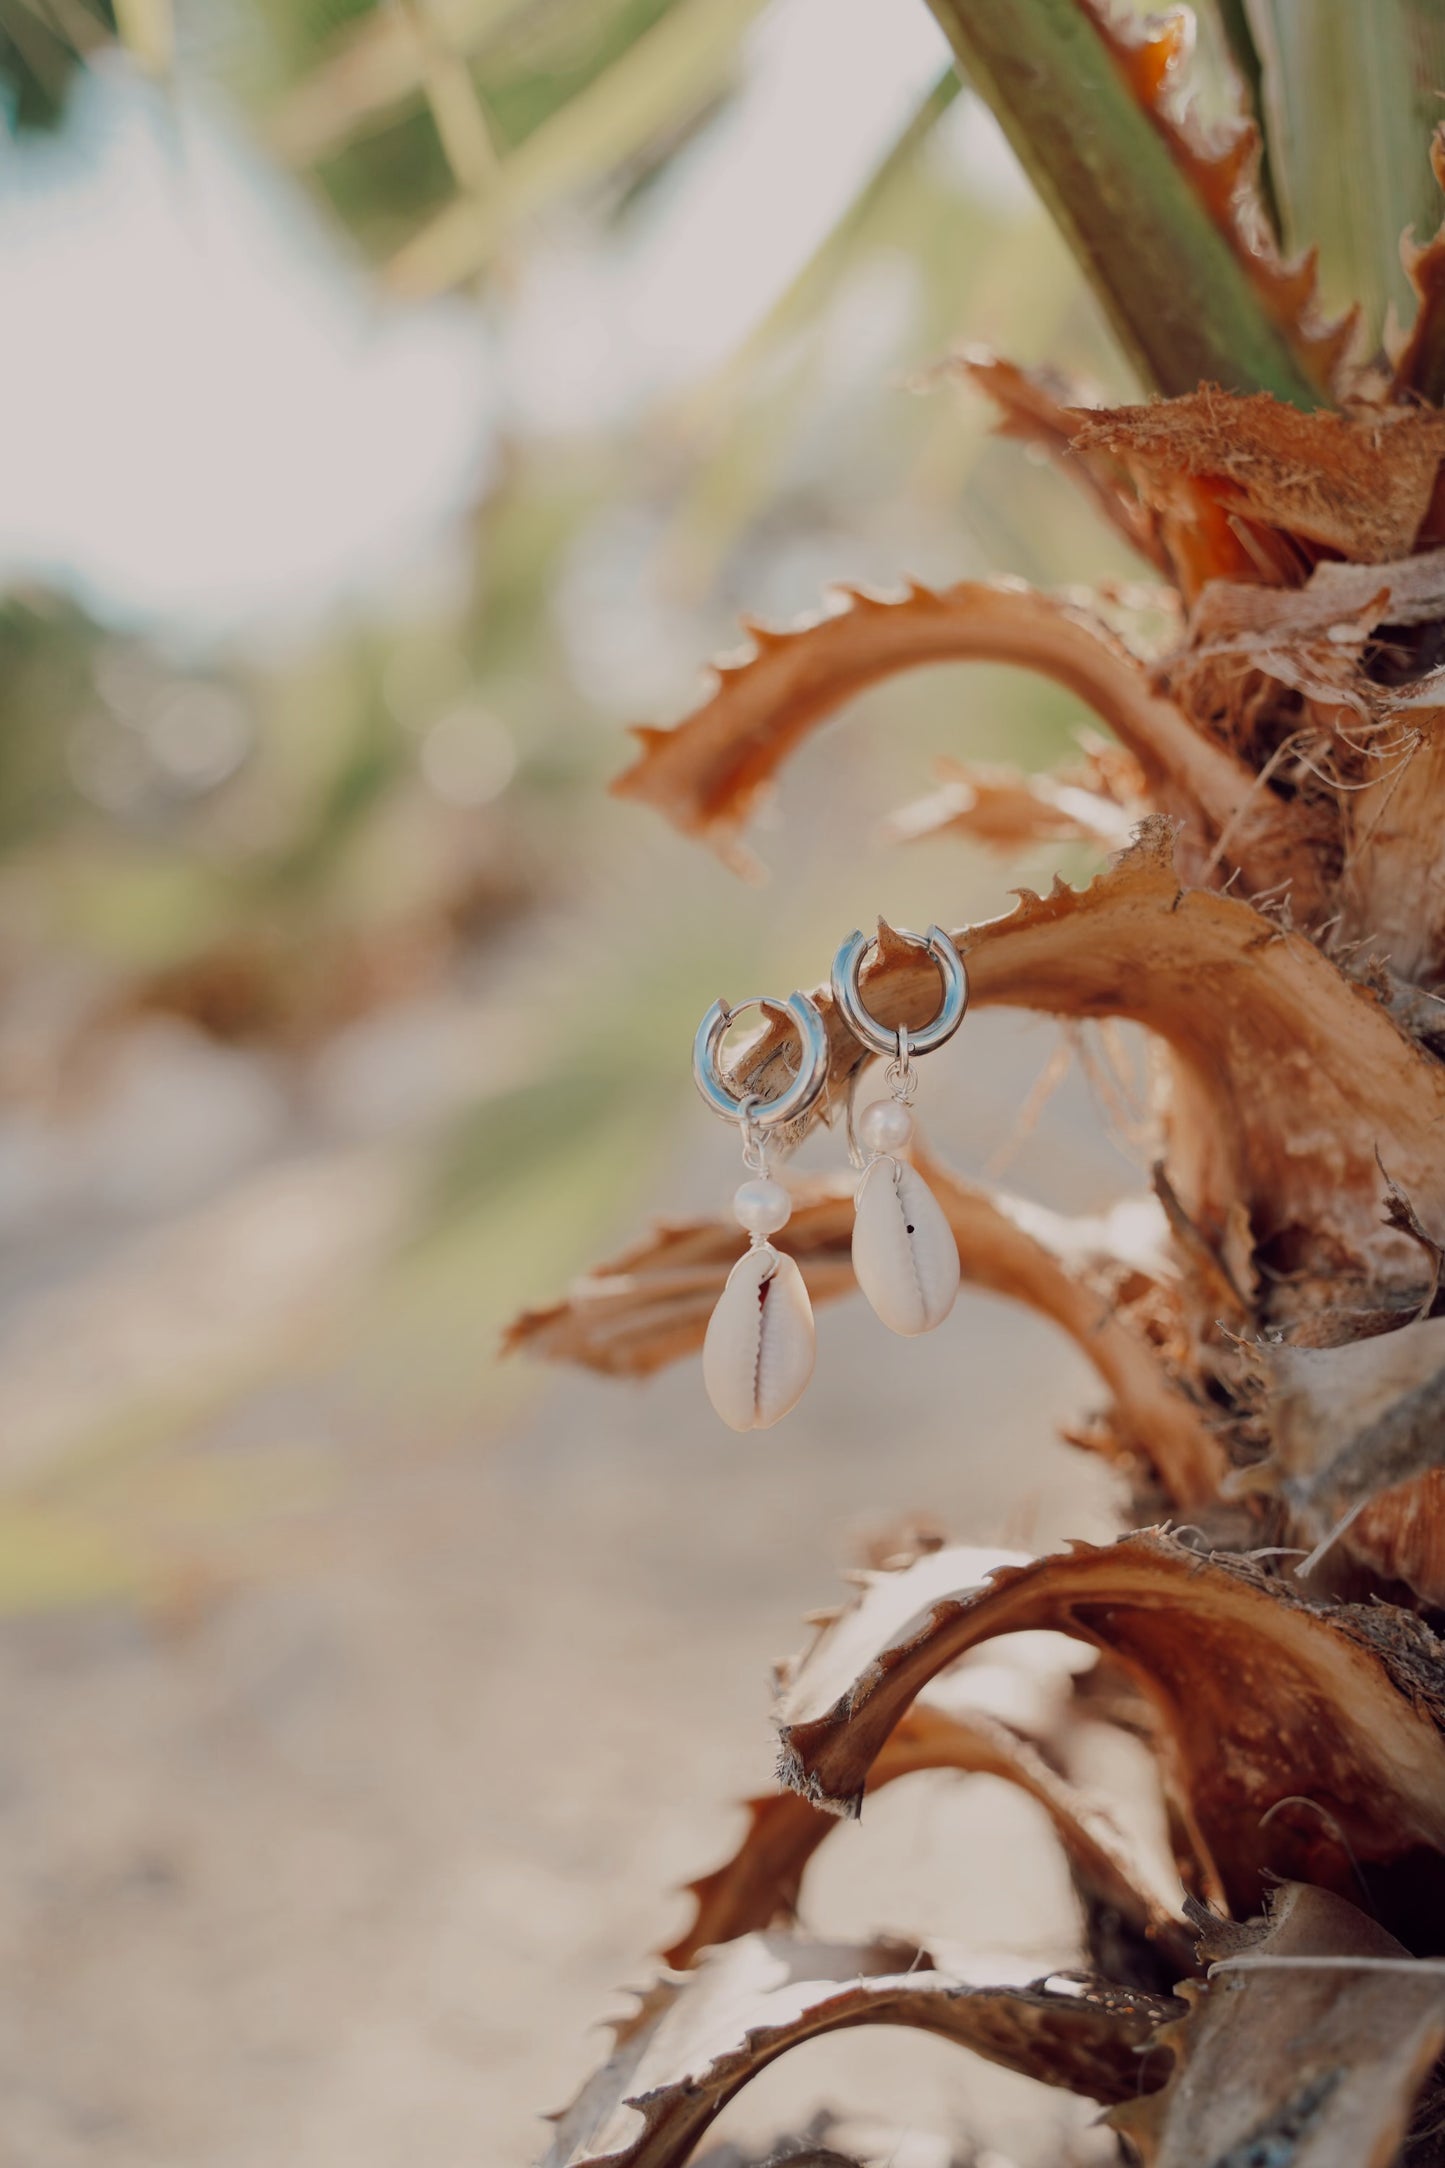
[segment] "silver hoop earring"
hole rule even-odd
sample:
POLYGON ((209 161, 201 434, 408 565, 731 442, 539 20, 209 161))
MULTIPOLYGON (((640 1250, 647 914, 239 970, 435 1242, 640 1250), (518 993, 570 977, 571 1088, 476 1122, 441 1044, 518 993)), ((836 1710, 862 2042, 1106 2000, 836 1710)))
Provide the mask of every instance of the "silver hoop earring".
POLYGON ((953 1308, 960 1280, 959 1251, 949 1222, 923 1177, 902 1157, 914 1131, 911 1105, 916 1092, 915 1057, 943 1046, 961 1025, 968 1001, 967 972, 954 942, 934 925, 924 937, 898 928, 895 937, 930 956, 942 981, 940 1007, 931 1022, 917 1031, 883 1026, 864 1005, 860 988, 861 966, 877 942, 857 930, 840 946, 830 975, 834 1002, 856 1037, 873 1052, 891 1057, 885 1074, 892 1096, 865 1106, 854 1133, 850 1101, 849 1148, 862 1174, 856 1193, 852 1259, 857 1282, 880 1320, 894 1332, 913 1337, 941 1324, 953 1308))
POLYGON ((735 1431, 769 1428, 796 1405, 813 1374, 816 1339, 811 1302, 796 1262, 769 1242, 791 1217, 791 1198, 768 1170, 769 1143, 774 1132, 798 1118, 817 1100, 828 1079, 828 1045, 821 1012, 809 996, 795 991, 784 1003, 757 996, 731 1006, 720 1000, 704 1016, 694 1040, 693 1073, 699 1092, 713 1111, 741 1127, 747 1178, 735 1192, 734 1211, 750 1242, 732 1270, 709 1322, 703 1348, 703 1377, 709 1399, 720 1418, 735 1431), (792 1082, 774 1099, 735 1094, 721 1075, 718 1058, 725 1032, 743 1010, 755 1006, 790 1021, 798 1037, 801 1056, 792 1082))

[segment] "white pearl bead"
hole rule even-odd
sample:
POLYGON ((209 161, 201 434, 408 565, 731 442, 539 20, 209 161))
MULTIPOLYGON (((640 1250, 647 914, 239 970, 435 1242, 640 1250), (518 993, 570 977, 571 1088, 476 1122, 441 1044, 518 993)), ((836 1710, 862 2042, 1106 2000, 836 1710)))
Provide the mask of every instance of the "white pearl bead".
POLYGON ((895 1100, 882 1100, 868 1105, 863 1111, 859 1124, 860 1139, 868 1150, 881 1154, 893 1154, 905 1148, 911 1138, 913 1127, 912 1115, 907 1107, 895 1100))
POLYGON ((779 1183, 767 1176, 746 1181, 736 1190, 733 1209, 740 1225, 751 1234, 765 1236, 776 1232, 785 1226, 791 1216, 792 1206, 788 1191, 779 1183))

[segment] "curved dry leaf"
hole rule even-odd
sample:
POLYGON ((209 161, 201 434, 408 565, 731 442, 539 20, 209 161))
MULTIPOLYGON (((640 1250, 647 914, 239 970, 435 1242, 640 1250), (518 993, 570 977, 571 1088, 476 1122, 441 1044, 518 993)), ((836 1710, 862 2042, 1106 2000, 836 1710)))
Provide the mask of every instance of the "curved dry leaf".
POLYGON ((1106 410, 1082 409, 1077 413, 1079 453, 1110 453, 1125 464, 1145 501, 1165 516, 1175 509, 1181 477, 1203 483, 1225 514, 1309 546, 1295 584, 1318 549, 1334 550, 1356 563, 1381 563, 1410 554, 1430 505, 1445 444, 1445 412, 1415 408, 1357 408, 1346 414, 1302 411, 1263 394, 1227 393, 1213 387, 1164 402, 1106 410))
POLYGON ((1221 1949, 1206 1935, 1200 1954, 1219 1957, 1206 1984, 1186 1984, 1187 2016, 1162 2027, 1157 2044, 1172 2051, 1176 2066, 1163 2090, 1113 2109, 1108 2120, 1131 2139, 1145 2168, 1197 2168, 1197 2163, 1287 2163, 1289 2168, 1392 2168, 1409 2132, 1416 2103, 1445 2042, 1445 1967, 1412 1964, 1403 1946, 1357 1908, 1322 1889, 1289 1882, 1272 1895, 1268 1919, 1248 1930, 1230 1929, 1221 1949))
MULTIPOLYGON (((1415 246, 1407 235, 1401 246, 1404 267, 1419 300, 1415 320, 1402 346, 1394 356, 1393 395, 1396 399, 1418 397, 1437 404, 1445 393, 1445 223, 1426 244, 1415 246)), ((1429 151, 1437 184, 1445 191, 1445 124, 1435 130, 1429 151)))
POLYGON ((891 841, 915 841, 945 833, 963 836, 1010 856, 1041 842, 1083 841, 1113 851, 1125 843, 1138 814, 1109 797, 1059 777, 999 766, 961 763, 944 757, 934 763, 939 789, 890 816, 886 833, 891 841))
MULTIPOLYGON (((950 1706, 921 1698, 900 1720, 869 1771, 865 1790, 871 1793, 904 1776, 931 1769, 990 1775, 1014 1784, 1040 1804, 1052 1821, 1089 1920, 1105 1914, 1111 1939, 1120 1933, 1152 1947, 1170 1983, 1190 1971, 1190 1941, 1163 1894, 1149 1889, 1129 1857, 1120 1831, 1103 1808, 1064 1779, 1035 1745, 995 1717, 952 1701, 950 1706)), ((747 1801, 748 1826, 740 1846, 721 1867, 688 1887, 698 1902, 695 1917, 685 1934, 662 1955, 675 1968, 690 1965, 704 1947, 728 1941, 794 1914, 805 1868, 815 1851, 838 1825, 837 1819, 795 1792, 783 1791, 747 1801)))
MULTIPOLYGON (((1179 885, 1169 822, 1143 822, 1135 843, 1081 891, 1057 881, 1047 898, 1025 890, 1012 914, 953 934, 967 962, 971 1006, 1017 1005, 1071 1017, 1121 1016, 1140 1023, 1168 1044, 1174 1058, 1167 1175, 1190 1220, 1222 1255, 1245 1214, 1259 1257, 1272 1271, 1265 1316, 1279 1326, 1318 1307, 1317 1274, 1336 1302, 1421 1288, 1418 1248, 1381 1218, 1384 1184, 1377 1152, 1429 1221, 1445 1226, 1445 1166, 1437 1146, 1445 1119, 1445 1071, 1400 1029, 1371 990, 1349 979, 1314 945, 1239 897, 1179 885)), ((921 1027, 937 1009, 937 979, 932 964, 885 932, 864 983, 869 1007, 884 1026, 921 1027)), ((757 1033, 733 1072, 737 1085, 771 1095, 788 1079, 786 1042, 776 1025, 757 1033)), ((830 1091, 836 1105, 864 1054, 822 989, 816 993, 830 1041, 830 1091)))
POLYGON ((1185 10, 1132 19, 1118 15, 1110 0, 1084 0, 1085 9, 1137 97, 1168 145, 1175 166, 1184 174, 1308 375, 1327 395, 1343 388, 1356 335, 1358 310, 1330 322, 1320 312, 1315 251, 1289 263, 1281 259, 1257 186, 1260 147, 1257 127, 1240 113, 1214 133, 1206 133, 1182 79, 1193 29, 1185 10))
MULTIPOLYGON (((1140 1209, 1127 1204, 1108 1220, 1073 1220, 966 1183, 914 1150, 956 1237, 964 1279, 1038 1310, 1067 1332, 1112 1392, 1114 1448, 1145 1457, 1172 1502, 1193 1506, 1214 1495, 1228 1462, 1205 1414, 1176 1378, 1131 1306, 1155 1294, 1168 1272, 1158 1256, 1140 1255, 1140 1209)), ((710 1313, 745 1240, 729 1218, 664 1225, 630 1250, 577 1283, 563 1302, 520 1315, 508 1330, 503 1347, 619 1375, 647 1375, 700 1349, 710 1313)), ((815 1305, 856 1290, 851 1263, 855 1175, 797 1184, 792 1218, 775 1241, 798 1262, 815 1305)))
POLYGON ((1225 749, 1194 730, 1174 703, 1151 692, 1144 668, 1103 623, 1076 605, 1011 582, 964 582, 938 592, 913 583, 901 598, 889 601, 849 588, 839 614, 785 632, 749 625, 755 652, 745 660, 717 665, 718 687, 704 704, 671 730, 641 726, 642 755, 611 785, 615 794, 651 804, 683 832, 699 837, 735 866, 751 867, 738 839, 758 797, 796 746, 847 700, 886 677, 927 664, 972 660, 1020 665, 1056 680, 1090 704, 1134 756, 1163 809, 1203 824, 1211 837, 1230 832, 1229 857, 1256 887, 1302 873, 1290 810, 1225 749))
POLYGON ((864 2023, 912 2026, 954 2041, 1003 2066, 1106 2102, 1133 2097, 1140 2083, 1140 2055, 1158 2024, 1179 2011, 1177 2002, 1079 1981, 1067 1987, 973 1987, 934 1968, 926 1954, 896 1944, 816 1945, 784 1934, 752 1934, 709 1954, 689 1974, 663 1979, 647 1993, 637 2016, 617 2029, 617 2050, 560 2118, 543 2168, 678 2168, 724 2105, 767 2064, 802 2041, 864 2023))
MULTIPOLYGON (((1381 1152, 1430 1218, 1445 1224, 1445 1175, 1435 1143, 1445 1111, 1445 1077, 1366 988, 1350 980, 1312 944, 1239 898, 1178 885, 1167 822, 1145 823, 1135 844, 1081 892, 1058 883, 1046 899, 1027 892, 1012 915, 954 935, 968 960, 973 1002, 1035 1007, 1070 1016, 1120 1015, 1141 1023, 1167 1041, 1176 1056, 1170 1181, 1193 1222, 1218 1247, 1245 1213, 1264 1261, 1275 1275, 1268 1313, 1276 1324, 1290 1321, 1292 1303, 1316 1304, 1310 1276, 1334 1280, 1337 1299, 1355 1293, 1348 1275, 1383 1299, 1391 1290, 1419 1289, 1419 1262, 1410 1240, 1381 1222, 1381 1152)), ((869 1005, 884 1024, 923 1025, 937 1004, 933 967, 885 933, 867 981, 869 1005)), ((769 1025, 750 1042, 733 1074, 740 1085, 767 1094, 783 1082, 787 1059, 779 1030, 769 1025)), ((830 1045, 830 1084, 835 1106, 865 1054, 819 989, 830 1045)))
POLYGON ((1081 402, 1068 386, 1044 372, 1023 369, 983 348, 970 346, 951 357, 946 367, 985 395, 999 411, 997 433, 1041 449, 1072 480, 1083 487, 1097 509, 1131 547, 1166 574, 1172 568, 1158 536, 1156 522, 1139 497, 1121 463, 1106 453, 1078 453, 1073 441, 1078 429, 1077 409, 1081 402))
POLYGON ((1415 1321, 1390 1332, 1326 1349, 1264 1344, 1256 1352, 1269 1388, 1271 1459, 1248 1472, 1249 1486, 1278 1488, 1289 1508, 1299 1540, 1313 1548, 1337 1538, 1338 1550, 1388 1579, 1402 1581, 1431 1606, 1445 1605, 1445 1317, 1415 1321))
POLYGON ((996 1634, 1043 1628, 1065 1632, 1109 1653, 1132 1674, 1157 1710, 1164 1787, 1204 1888, 1244 1917, 1257 1908, 1266 1876, 1291 1876, 1353 1894, 1362 1876, 1383 1918, 1405 1909, 1412 1939, 1434 1948, 1445 1929, 1445 1749, 1440 1644, 1413 1616, 1384 1606, 1319 1610, 1241 1561, 1201 1554, 1155 1529, 1101 1547, 1083 1546, 944 1591, 930 1560, 900 1573, 887 1593, 872 1584, 859 1605, 825 1629, 787 1679, 780 1698, 781 1778, 817 1803, 855 1812, 871 1765, 902 1713, 939 1671, 996 1634))
MULTIPOLYGON (((645 1377, 700 1350, 713 1306, 746 1242, 730 1213, 716 1218, 661 1223, 628 1250, 579 1279, 561 1302, 522 1312, 506 1329, 502 1351, 576 1363, 608 1375, 645 1377)), ((814 1306, 855 1290, 850 1259, 854 1178, 841 1176, 794 1184, 792 1215, 786 1227, 771 1240, 799 1263, 814 1306)))
POLYGON ((901 1566, 872 1569, 854 1577, 859 1594, 845 1604, 808 1620, 818 1629, 815 1640, 799 1657, 782 1659, 775 1669, 782 1715, 800 1691, 810 1700, 822 1692, 823 1665, 840 1693, 871 1660, 876 1649, 887 1644, 927 1606, 952 1595, 960 1588, 981 1586, 994 1573, 1035 1563, 1028 1554, 950 1543, 923 1553, 901 1566))

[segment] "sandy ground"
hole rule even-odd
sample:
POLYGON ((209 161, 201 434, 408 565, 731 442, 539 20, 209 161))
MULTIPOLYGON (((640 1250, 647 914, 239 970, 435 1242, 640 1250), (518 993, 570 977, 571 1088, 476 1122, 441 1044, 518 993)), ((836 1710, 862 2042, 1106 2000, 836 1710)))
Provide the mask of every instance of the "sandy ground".
MULTIPOLYGON (((1111 1491, 1102 1470, 1052 1440, 1056 1424, 1096 1397, 1085 1366, 1049 1329, 1003 1304, 968 1293, 943 1332, 905 1347, 850 1304, 821 1315, 818 1378, 803 1410, 780 1431, 736 1440, 708 1421, 691 1367, 638 1391, 568 1374, 547 1382, 502 1442, 427 1451, 391 1436, 360 1456, 342 1492, 265 1571, 180 1616, 114 1605, 28 1618, 0 1631, 0 2165, 19 2168, 521 2168, 546 2142, 537 2111, 562 2104, 603 2049, 595 2025, 686 1915, 678 1885, 719 1861, 740 1827, 734 1801, 770 1782, 769 1663, 802 1640, 801 1615, 837 1597, 837 1574, 870 1532, 919 1510, 972 1540, 1032 1545, 1110 1530, 1111 1491)), ((912 1779, 832 1839, 805 1889, 807 1922, 823 1932, 933 1935, 1041 1972, 1075 1954, 1067 1884, 1033 1807, 990 1780, 912 1779)), ((913 2035, 850 2036, 804 2050, 764 2076, 719 2128, 718 2137, 774 2133, 829 2098, 881 2111, 914 2137, 877 2157, 938 2168, 920 2134, 987 2132, 995 2166, 1107 2157, 1084 2109, 913 2035)), ((1121 1173, 1082 1104, 1066 1102, 1044 1194, 1079 1207, 1103 1201, 1121 1173)), ((1033 1041, 991 1087, 1015 1105, 1040 1058, 1033 1041)), ((282 1433, 296 1414, 275 1387, 252 1425, 282 1433)), ((306 1421, 331 1391, 344 1430, 348 1382, 306 1383, 306 1421)), ((242 1451, 235 1421, 196 1450, 242 1451)))

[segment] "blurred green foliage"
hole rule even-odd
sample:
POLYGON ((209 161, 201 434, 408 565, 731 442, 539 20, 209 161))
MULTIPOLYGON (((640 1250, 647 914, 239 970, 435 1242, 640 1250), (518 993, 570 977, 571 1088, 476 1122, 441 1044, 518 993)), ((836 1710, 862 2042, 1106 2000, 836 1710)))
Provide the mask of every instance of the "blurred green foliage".
POLYGON ((9 848, 47 836, 75 812, 74 787, 66 761, 64 728, 45 728, 45 718, 78 718, 92 698, 92 670, 101 641, 99 630, 74 603, 55 595, 13 596, 0 600, 0 686, 11 726, 0 734, 0 847, 9 848))
MULTIPOLYGON (((1010 571, 1046 581, 1136 572, 1054 475, 989 439, 987 414, 949 387, 906 388, 961 335, 986 335, 1027 362, 1054 354, 1113 389, 1127 381, 1060 242, 1017 194, 951 72, 937 78, 793 283, 720 365, 673 396, 585 430, 509 425, 450 584, 341 613, 280 653, 249 639, 180 645, 90 620, 75 602, 17 590, 0 613, 0 875, 11 989, 68 989, 39 1086, 33 1053, 10 1080, 0 1042, 0 1109, 68 1152, 129 1046, 159 1031, 220 1052, 247 1088, 279 1092, 286 1110, 261 1157, 162 1213, 160 1226, 219 1244, 205 1277, 224 1320, 232 1300, 226 1210, 288 1165, 338 1162, 363 1193, 400 1175, 404 1201, 372 1248, 341 1238, 334 1301, 314 1273, 301 1302, 239 1315, 234 1332, 155 1331, 113 1389, 31 1411, 45 1449, 17 1456, 0 1513, 0 1607, 166 1590, 234 1570, 262 1529, 305 1513, 343 1474, 315 1436, 216 1458, 231 1412, 286 1377, 404 1437, 476 1439, 536 1387, 523 1370, 494 1371, 495 1333, 520 1302, 544 1298, 656 1203, 670 1138, 693 1122, 685 1059, 697 1007, 723 987, 814 977, 839 922, 883 882, 940 916, 967 908, 979 861, 950 845, 886 873, 866 856, 879 815, 923 786, 931 749, 1039 764, 1066 746, 1078 709, 1021 677, 929 672, 873 697, 808 753, 784 786, 791 838, 775 890, 753 895, 604 788, 625 757, 621 724, 682 712, 706 657, 733 643, 738 611, 784 616, 816 606, 823 581, 1010 571), (363 1056, 412 1095, 392 1127, 348 1128, 334 1080, 363 1056), (408 1041, 434 1015, 480 1028, 439 1096, 430 1040, 408 1041)), ((492 319, 558 219, 601 258, 624 244, 681 146, 725 109, 754 11, 705 0, 437 0, 426 10, 255 0, 200 47, 254 127, 379 263, 466 198, 443 144, 449 61, 460 60, 499 169, 558 130, 501 257, 470 292, 492 319)), ((140 1317, 169 1300, 155 1291, 157 1220, 70 1196, 60 1217, 14 1236, 13 1290, 26 1299, 66 1285, 81 1319, 133 1298, 140 1317)), ((15 1398, 0 1326, 0 1406, 15 1398)))
POLYGON ((0 115, 17 132, 54 127, 63 111, 74 72, 86 54, 116 34, 116 16, 110 0, 71 0, 69 5, 55 9, 32 0, 4 0, 0 8, 0 115))

